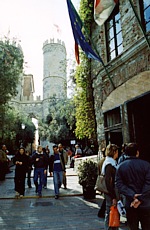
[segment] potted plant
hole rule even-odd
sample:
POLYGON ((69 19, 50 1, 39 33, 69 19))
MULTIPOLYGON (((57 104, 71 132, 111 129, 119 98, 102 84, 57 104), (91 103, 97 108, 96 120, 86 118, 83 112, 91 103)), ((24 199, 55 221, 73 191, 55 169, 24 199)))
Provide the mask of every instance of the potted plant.
POLYGON ((96 192, 94 188, 95 188, 96 181, 97 177, 98 171, 97 163, 92 161, 93 160, 88 159, 88 160, 81 161, 78 166, 78 170, 77 172, 79 180, 79 184, 82 185, 83 189, 83 195, 85 199, 91 199, 95 198, 96 192))

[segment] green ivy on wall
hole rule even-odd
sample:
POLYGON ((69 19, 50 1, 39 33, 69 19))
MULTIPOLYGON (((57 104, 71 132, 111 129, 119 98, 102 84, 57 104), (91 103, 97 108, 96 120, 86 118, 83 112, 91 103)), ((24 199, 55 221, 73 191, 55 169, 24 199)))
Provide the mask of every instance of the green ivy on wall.
MULTIPOLYGON (((74 100, 76 108, 76 126, 75 133, 77 138, 81 139, 86 138, 96 140, 96 123, 94 107, 93 90, 92 86, 91 73, 91 60, 87 58, 85 54, 80 50, 80 64, 77 68, 75 77, 76 81, 76 93, 74 97, 74 100)), ((87 40, 91 33, 91 25, 93 21, 93 0, 81 0, 80 5, 79 14, 82 21, 83 21, 84 27, 82 31, 87 40)))

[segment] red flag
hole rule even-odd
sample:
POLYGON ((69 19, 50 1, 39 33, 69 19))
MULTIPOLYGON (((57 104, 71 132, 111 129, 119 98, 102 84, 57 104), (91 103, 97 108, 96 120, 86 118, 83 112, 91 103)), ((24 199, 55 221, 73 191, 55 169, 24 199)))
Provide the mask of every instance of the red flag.
POLYGON ((118 1, 119 0, 95 0, 94 9, 94 19, 96 23, 100 26, 104 24, 104 23, 108 18, 112 12, 115 6, 118 1))
POLYGON ((77 43, 75 41, 75 55, 77 63, 80 64, 79 52, 79 48, 77 43))

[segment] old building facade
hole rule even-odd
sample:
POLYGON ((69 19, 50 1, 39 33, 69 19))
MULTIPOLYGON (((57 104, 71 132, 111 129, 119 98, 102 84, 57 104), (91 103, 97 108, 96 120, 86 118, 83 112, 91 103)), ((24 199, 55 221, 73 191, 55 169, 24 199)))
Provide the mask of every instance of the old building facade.
POLYGON ((134 8, 131 7, 130 1, 120 0, 119 2, 106 22, 101 26, 99 26, 94 22, 92 35, 100 55, 105 64, 105 68, 99 63, 95 61, 92 61, 92 74, 94 94, 96 119, 97 123, 98 144, 102 147, 111 142, 119 145, 120 146, 124 143, 133 141, 138 143, 142 157, 150 161, 150 156, 149 152, 150 148, 150 144, 149 140, 150 134, 150 123, 149 119, 150 115, 150 44, 150 20, 148 15, 150 15, 150 2, 145 0, 139 0, 133 1, 134 8), (142 28, 139 23, 138 18, 139 18, 142 26, 142 28), (138 17, 135 14, 134 9, 136 10, 138 17))

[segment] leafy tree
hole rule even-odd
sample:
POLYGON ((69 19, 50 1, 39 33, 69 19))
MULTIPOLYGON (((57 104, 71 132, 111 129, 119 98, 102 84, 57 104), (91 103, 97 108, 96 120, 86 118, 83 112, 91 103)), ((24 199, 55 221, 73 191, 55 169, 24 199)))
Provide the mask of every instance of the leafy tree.
POLYGON ((0 104, 1 106, 6 104, 12 97, 16 96, 17 92, 17 87, 19 80, 19 75, 22 73, 23 69, 23 54, 21 49, 10 43, 10 40, 5 40, 7 41, 0 41, 0 82, 1 80, 0 89, 0 104))
POLYGON ((4 141, 7 136, 10 135, 10 140, 14 133, 13 130, 9 135, 9 127, 6 127, 6 121, 11 127, 9 120, 14 119, 12 114, 11 113, 9 114, 7 113, 8 109, 8 105, 7 104, 11 99, 13 97, 17 94, 17 86, 19 81, 19 77, 23 70, 23 54, 21 48, 17 47, 13 44, 12 45, 9 39, 8 39, 4 41, 0 41, 0 83, 1 81, 0 88, 0 128, 1 126, 0 133, 0 141, 4 141), (12 117, 10 119, 9 115, 10 116, 12 117))
POLYGON ((16 135, 16 145, 19 146, 20 146, 21 143, 25 148, 28 144, 29 144, 34 142, 35 132, 36 129, 34 124, 33 124, 31 119, 25 119, 23 120, 19 120, 17 124, 16 135), (22 122, 25 126, 25 129, 22 129, 22 122))
POLYGON ((3 144, 3 143, 6 144, 9 150, 12 151, 20 146, 21 142, 22 142, 24 146, 27 146, 28 143, 33 143, 34 139, 35 127, 31 120, 32 119, 25 118, 22 114, 18 112, 13 108, 10 108, 7 104, 5 107, 5 114, 3 122, 3 132, 0 133, 1 134, 1 138, 0 143, 3 144), (22 131, 21 124, 24 123, 25 125, 25 129, 23 130, 22 131))
POLYGON ((39 134, 41 139, 43 140, 47 139, 51 142, 57 143, 62 141, 68 139, 69 137, 73 132, 74 127, 75 123, 75 118, 74 116, 75 112, 74 105, 71 99, 60 99, 58 100, 54 97, 53 99, 52 97, 49 106, 49 116, 48 114, 45 124, 39 123, 39 134))

